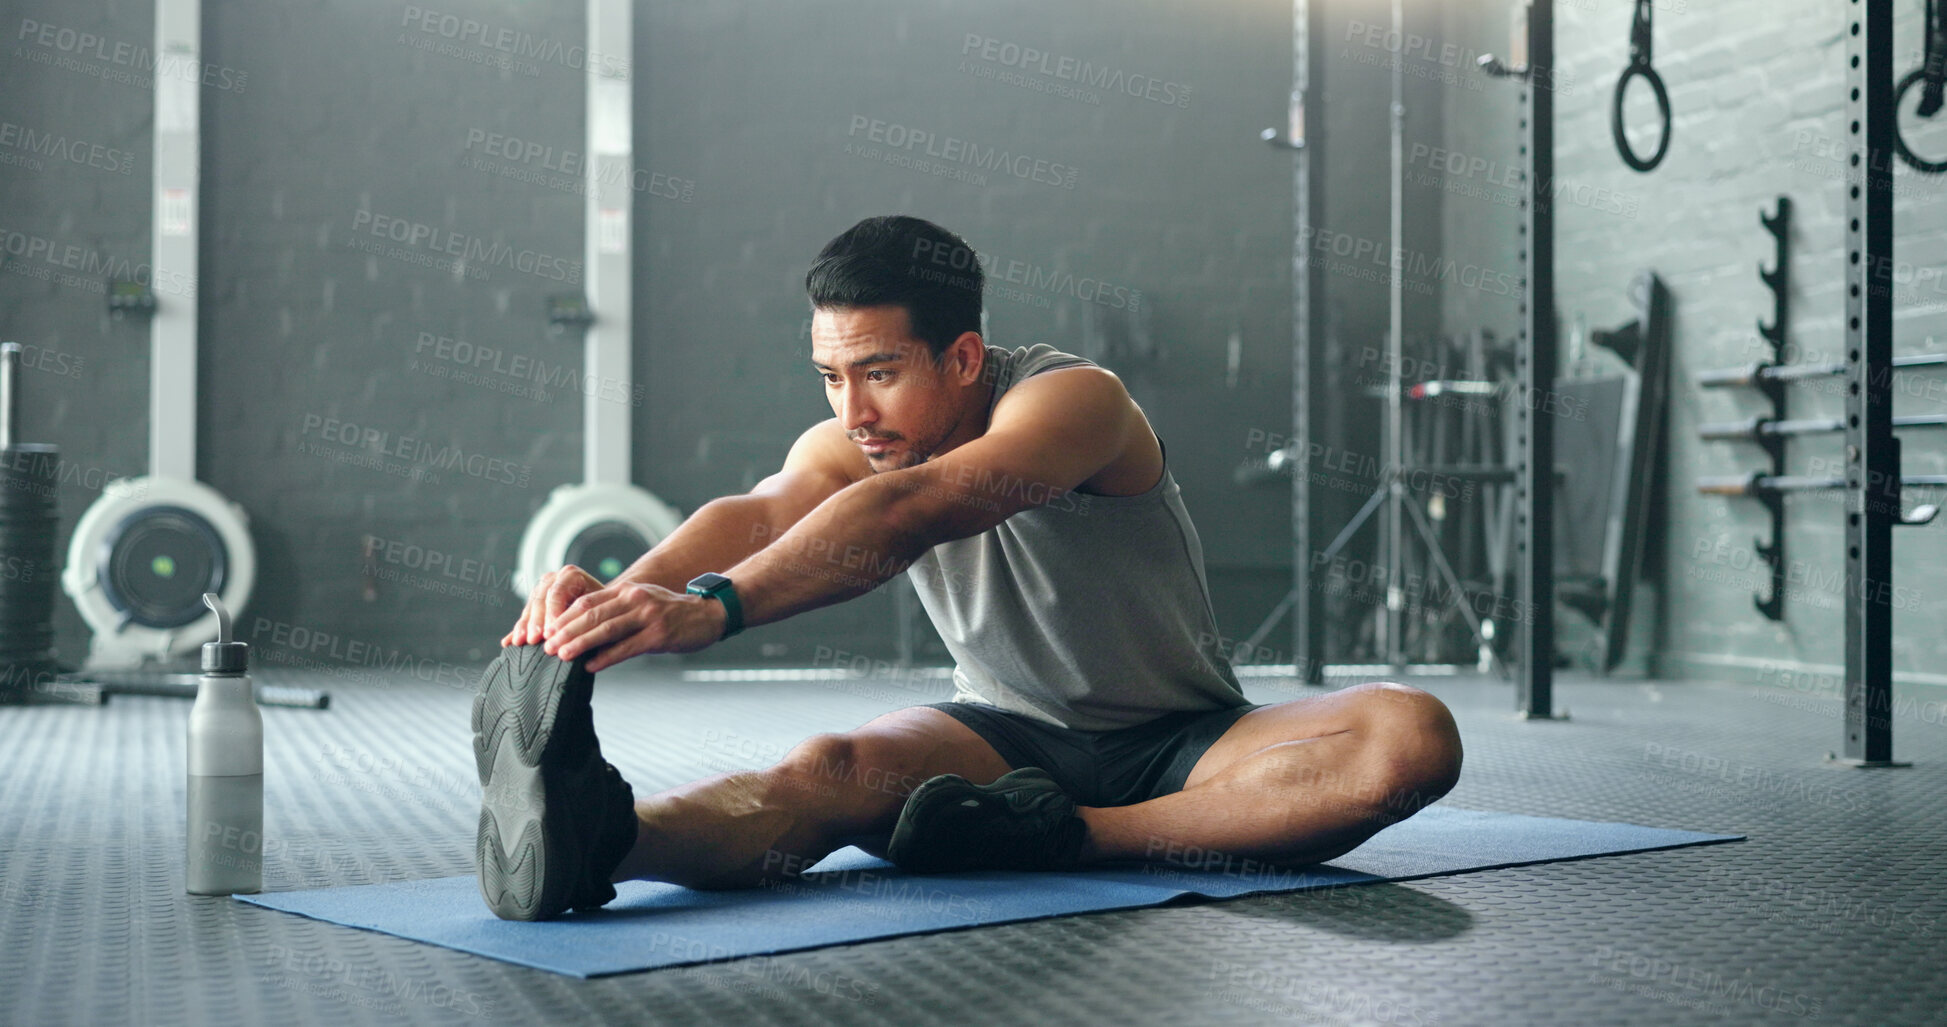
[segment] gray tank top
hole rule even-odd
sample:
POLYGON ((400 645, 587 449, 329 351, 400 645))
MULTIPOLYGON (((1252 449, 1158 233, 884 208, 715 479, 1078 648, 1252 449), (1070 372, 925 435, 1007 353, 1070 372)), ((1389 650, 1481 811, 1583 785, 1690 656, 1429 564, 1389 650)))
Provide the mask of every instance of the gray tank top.
MULTIPOLYGON (((1199 540, 1166 462, 1160 481, 1143 494, 1117 497, 1076 492, 1021 511, 981 534, 935 545, 907 569, 926 611, 956 661, 954 700, 986 703, 1061 727, 1098 731, 1134 726, 1174 711, 1209 711, 1247 703, 1219 645, 1199 540)), ((1044 344, 1012 350, 986 347, 994 401, 1016 382, 1043 371, 1095 364, 1044 344)))

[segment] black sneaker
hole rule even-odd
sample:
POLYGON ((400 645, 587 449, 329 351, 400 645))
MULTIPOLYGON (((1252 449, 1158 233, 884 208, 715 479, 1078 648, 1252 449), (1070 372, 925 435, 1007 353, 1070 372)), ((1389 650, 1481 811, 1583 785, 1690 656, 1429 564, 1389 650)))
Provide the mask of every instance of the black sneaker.
POLYGON ((941 775, 924 782, 908 796, 886 850, 891 861, 905 871, 928 873, 974 870, 1068 870, 1077 866, 1088 828, 1075 813, 1076 805, 1042 768, 1028 767, 1011 771, 987 786, 978 786, 957 775, 941 775))
POLYGON ((546 653, 540 645, 506 648, 486 669, 471 712, 476 760, 484 798, 475 845, 479 885, 487 904, 504 920, 543 920, 567 910, 599 908, 616 896, 609 878, 632 847, 638 833, 631 788, 602 756, 592 725, 591 697, 593 678, 582 659, 570 664, 546 653))

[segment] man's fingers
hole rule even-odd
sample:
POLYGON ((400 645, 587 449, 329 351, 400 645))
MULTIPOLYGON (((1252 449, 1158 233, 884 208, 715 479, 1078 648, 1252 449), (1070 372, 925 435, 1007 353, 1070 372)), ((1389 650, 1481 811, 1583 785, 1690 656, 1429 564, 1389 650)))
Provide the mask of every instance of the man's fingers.
POLYGON ((538 638, 540 617, 542 613, 543 598, 537 595, 526 603, 512 633, 513 644, 518 645, 532 644, 538 638))
POLYGON ((603 608, 607 605, 592 594, 568 604, 546 633, 544 644, 546 651, 558 656, 565 645, 610 618, 603 608))
POLYGON ((586 668, 590 673, 598 673, 648 650, 648 646, 639 641, 627 639, 607 646, 590 658, 586 668))
POLYGON ((624 638, 632 633, 632 629, 626 618, 616 618, 591 625, 567 642, 558 646, 556 654, 560 659, 571 660, 600 647, 624 638))
POLYGON ((558 623, 564 611, 570 608, 580 598, 601 593, 605 590, 599 581, 571 565, 555 573, 555 579, 547 592, 544 632, 559 627, 558 623))

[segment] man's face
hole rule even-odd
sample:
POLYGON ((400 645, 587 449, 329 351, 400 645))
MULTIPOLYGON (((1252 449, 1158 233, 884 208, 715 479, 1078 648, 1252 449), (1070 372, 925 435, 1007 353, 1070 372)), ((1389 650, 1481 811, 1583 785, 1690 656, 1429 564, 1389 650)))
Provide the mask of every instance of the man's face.
POLYGON ((874 473, 913 467, 927 460, 952 433, 960 420, 956 382, 935 362, 926 343, 911 336, 908 315, 902 307, 821 308, 814 310, 811 332, 813 366, 822 378, 828 401, 850 439, 859 445, 874 473))

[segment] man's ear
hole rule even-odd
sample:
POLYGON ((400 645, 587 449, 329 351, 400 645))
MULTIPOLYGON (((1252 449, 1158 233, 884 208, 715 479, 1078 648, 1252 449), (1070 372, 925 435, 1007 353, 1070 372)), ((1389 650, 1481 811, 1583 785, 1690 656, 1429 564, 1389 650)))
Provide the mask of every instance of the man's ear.
POLYGON ((986 347, 983 338, 976 332, 964 332, 942 354, 942 371, 950 375, 962 385, 971 385, 978 382, 984 369, 986 347))

